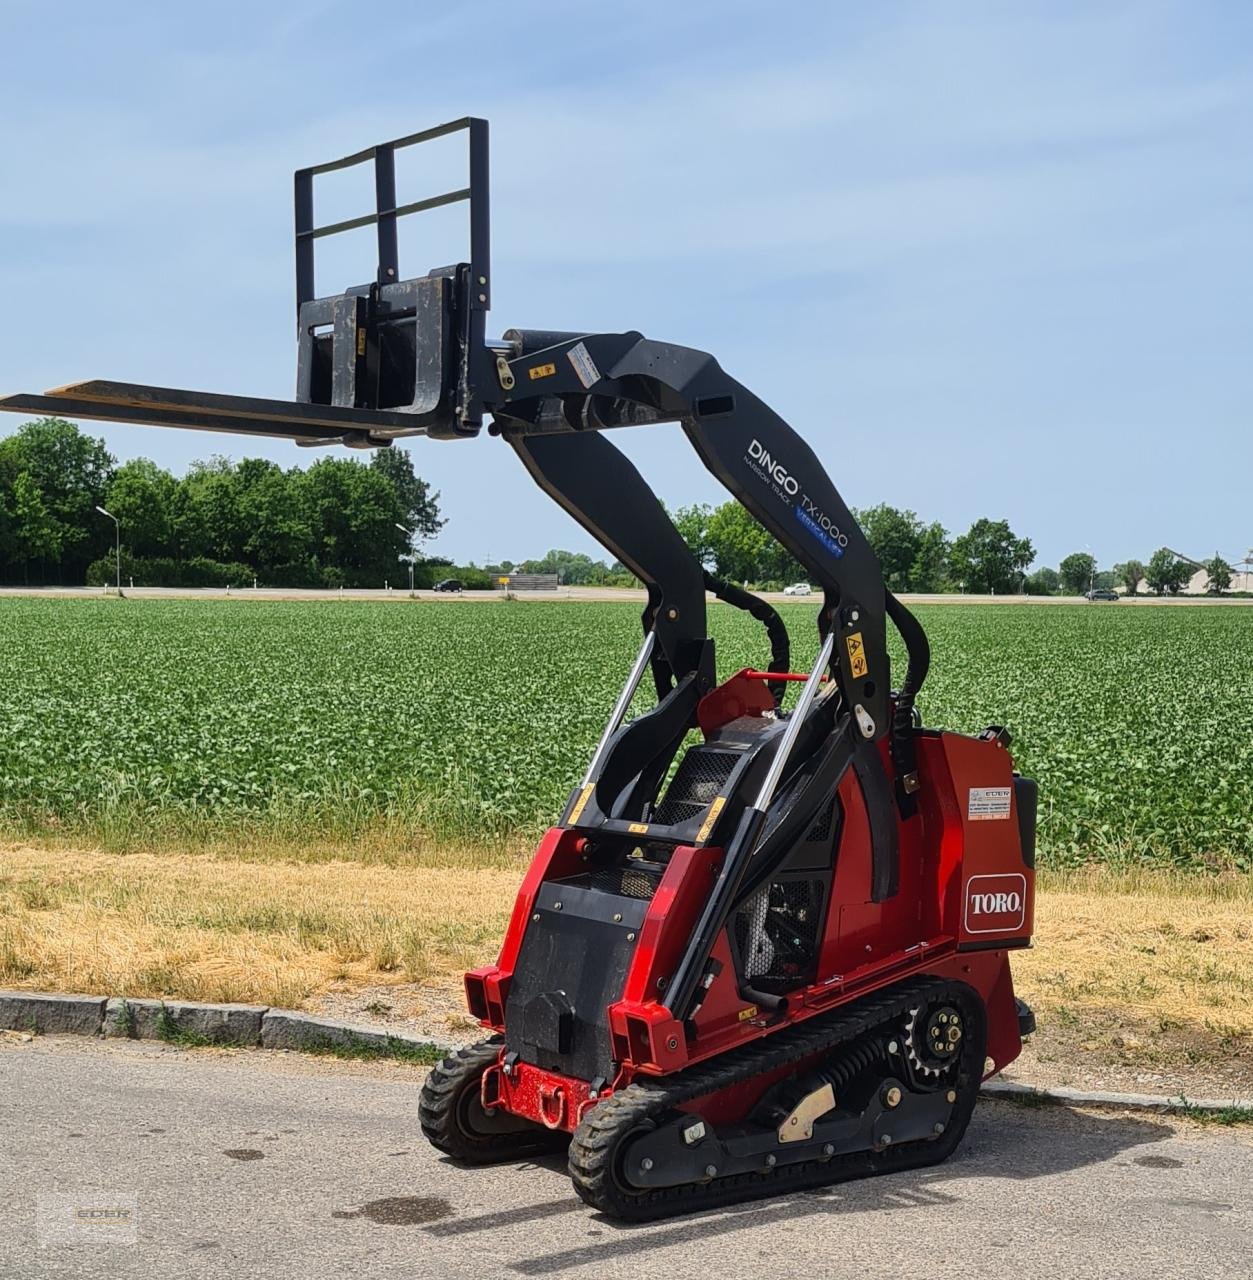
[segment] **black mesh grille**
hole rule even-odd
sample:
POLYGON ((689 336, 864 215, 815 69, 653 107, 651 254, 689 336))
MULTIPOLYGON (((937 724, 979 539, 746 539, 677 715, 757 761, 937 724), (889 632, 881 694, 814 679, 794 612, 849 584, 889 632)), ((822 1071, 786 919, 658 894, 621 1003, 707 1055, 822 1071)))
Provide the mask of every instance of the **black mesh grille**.
POLYGON ((805 837, 806 842, 826 841, 831 835, 835 802, 834 798, 820 810, 805 837))
POLYGON ((684 757, 663 799, 657 808, 653 820, 660 825, 678 825, 698 817, 719 794, 739 758, 738 753, 697 746, 690 749, 684 757))
POLYGON ((588 873, 586 879, 589 887, 618 895, 649 901, 653 897, 661 874, 643 869, 629 866, 595 868, 588 873))
POLYGON ((741 907, 734 918, 737 945, 743 960, 744 976, 758 985, 785 986, 806 981, 814 971, 823 916, 825 882, 819 879, 795 878, 776 881, 758 892, 741 907))

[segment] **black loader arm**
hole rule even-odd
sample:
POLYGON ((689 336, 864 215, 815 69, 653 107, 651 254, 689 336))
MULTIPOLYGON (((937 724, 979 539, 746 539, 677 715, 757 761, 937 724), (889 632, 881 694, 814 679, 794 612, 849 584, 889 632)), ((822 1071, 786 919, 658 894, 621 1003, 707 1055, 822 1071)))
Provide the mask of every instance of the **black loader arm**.
MULTIPOLYGON (((513 441, 560 435, 568 448, 569 435, 652 422, 678 421, 706 466, 740 503, 801 562, 825 591, 819 621, 820 633, 836 632, 833 674, 864 738, 877 739, 889 730, 890 677, 886 641, 887 596, 876 556, 811 448, 779 415, 722 370, 713 356, 689 348, 649 340, 636 333, 563 336, 560 342, 531 351, 525 331, 513 335, 522 353, 509 361, 514 392, 489 405, 499 428, 513 441)), ((591 481, 571 476, 581 488, 591 481)), ((625 487, 620 502, 629 504, 625 487)))
POLYGON ((645 584, 649 597, 643 618, 644 632, 653 631, 658 644, 651 661, 659 698, 665 696, 673 681, 695 672, 702 694, 714 684, 712 642, 707 639, 704 573, 651 489, 631 462, 611 442, 594 432, 563 436, 541 434, 529 437, 510 431, 507 440, 540 487, 645 584))

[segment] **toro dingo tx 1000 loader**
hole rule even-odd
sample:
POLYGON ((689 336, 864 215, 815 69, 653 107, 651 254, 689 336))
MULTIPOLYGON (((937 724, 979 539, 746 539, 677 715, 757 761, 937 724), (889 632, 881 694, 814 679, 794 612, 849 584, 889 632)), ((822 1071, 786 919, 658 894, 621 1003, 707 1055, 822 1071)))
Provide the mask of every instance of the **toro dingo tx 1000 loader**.
MULTIPOLYGON (((496 1161, 567 1143, 573 1185, 588 1203, 616 1217, 643 1219, 942 1161, 962 1140, 982 1079, 1014 1060, 1033 1018, 1013 993, 1008 954, 1032 936, 1035 784, 1015 773, 1003 729, 971 737, 923 727, 914 705, 929 665, 923 629, 885 587, 875 556, 814 452, 790 427, 706 353, 626 333, 509 330, 500 341, 484 337, 490 297, 486 122, 468 118, 295 175, 299 385, 295 403, 95 381, 1 402, 3 409, 289 437, 304 445, 389 446, 397 436, 474 437, 487 417, 541 487, 647 586, 642 646, 591 760, 525 876, 497 964, 466 974, 468 1008, 492 1035, 434 1068, 421 1094, 420 1124, 435 1147, 464 1162, 496 1161), (770 605, 704 572, 635 468, 609 441, 607 429, 676 421, 706 467, 821 585, 818 658, 807 675, 789 672, 787 633, 770 605), (470 261, 401 280, 397 255, 397 218, 461 199, 470 205, 470 261), (395 151, 461 130, 469 136, 469 186, 413 204, 397 204, 395 151), (314 245, 325 234, 374 225, 379 257, 374 281, 330 297, 314 290, 314 245), (706 620, 707 591, 762 621, 771 647, 768 665, 718 677, 706 620), (376 211, 332 226, 316 224, 313 198, 316 175, 360 163, 373 166, 376 211), (885 636, 889 619, 904 639, 908 668, 894 691, 885 636), (628 707, 646 676, 656 689, 656 705, 628 720, 628 707)), ((852 449, 847 463, 865 469, 865 453, 852 449)))

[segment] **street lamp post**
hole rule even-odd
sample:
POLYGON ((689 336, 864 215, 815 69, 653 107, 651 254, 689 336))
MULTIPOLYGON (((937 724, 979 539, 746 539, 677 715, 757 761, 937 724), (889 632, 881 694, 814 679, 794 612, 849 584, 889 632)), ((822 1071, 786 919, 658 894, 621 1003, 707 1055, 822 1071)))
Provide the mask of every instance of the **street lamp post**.
POLYGON ((414 573, 415 573, 414 554, 412 544, 412 532, 405 526, 397 522, 394 526, 404 534, 410 541, 409 568, 409 583, 410 589, 409 594, 410 598, 415 598, 414 573))
POLYGON ((115 524, 116 542, 115 546, 116 552, 116 593, 120 599, 122 595, 121 582, 120 539, 120 522, 117 517, 98 504, 95 509, 100 513, 112 520, 115 524))

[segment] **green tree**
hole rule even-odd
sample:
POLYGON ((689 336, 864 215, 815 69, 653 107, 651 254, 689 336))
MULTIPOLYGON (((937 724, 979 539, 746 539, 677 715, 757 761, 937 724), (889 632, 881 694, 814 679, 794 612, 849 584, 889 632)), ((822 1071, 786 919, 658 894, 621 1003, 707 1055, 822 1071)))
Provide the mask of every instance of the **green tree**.
POLYGON ((920 527, 914 559, 911 567, 908 590, 921 593, 935 593, 945 590, 950 547, 947 530, 937 521, 920 527))
POLYGON ((711 512, 708 523, 709 550, 719 576, 733 581, 754 583, 781 582, 804 577, 805 570, 738 502, 726 502, 711 512))
POLYGON ((886 586, 893 591, 933 592, 941 589, 949 547, 946 530, 938 523, 925 525, 912 510, 898 509, 885 503, 853 513, 879 561, 886 586))
POLYGON ((1078 595, 1087 592, 1092 586, 1096 571, 1096 558, 1086 552, 1075 552, 1064 558, 1059 567, 1061 583, 1069 594, 1078 595))
POLYGON ((1055 594, 1060 589, 1061 579, 1058 571, 1050 567, 1042 567, 1025 578, 1024 589, 1026 594, 1039 596, 1055 594))
POLYGON ((1174 596, 1190 578, 1190 567, 1167 548, 1163 547, 1154 553, 1147 565, 1145 573, 1145 579, 1149 587, 1160 596, 1168 592, 1174 596))
POLYGON ((876 555, 887 587, 894 591, 910 590, 910 579, 918 548, 921 524, 914 512, 900 509, 882 503, 873 507, 852 512, 876 555))
POLYGON ((12 563, 17 559, 16 552, 11 484, 4 483, 4 477, 0 474, 0 569, 12 563))
POLYGON ((707 528, 708 548, 717 573, 723 578, 743 582, 755 581, 760 575, 760 566, 766 558, 770 537, 762 526, 737 503, 729 502, 720 505, 710 513, 707 528))
POLYGON ((398 444, 394 444, 389 448, 375 450, 369 466, 392 484, 403 513, 400 521, 413 531, 415 544, 434 537, 447 522, 440 517, 438 502, 439 493, 431 491, 429 484, 415 474, 410 453, 398 444))
POLYGON ((393 483, 377 469, 348 460, 324 458, 303 472, 301 482, 313 536, 313 553, 326 581, 342 581, 347 585, 379 587, 386 580, 399 579, 398 558, 409 549, 407 536, 396 527, 405 514, 393 483))
POLYGON ((1005 594, 1017 591, 1034 556, 1034 549, 1030 541, 1014 534, 1006 520, 995 521, 980 517, 965 534, 954 540, 950 554, 950 574, 967 592, 1005 594))
POLYGON ((148 459, 139 458, 126 462, 114 472, 108 486, 106 506, 120 521, 122 542, 136 557, 164 557, 172 555, 174 540, 174 516, 179 484, 172 475, 148 459))
POLYGON ((1208 575, 1207 593, 1219 595, 1230 588, 1232 580, 1233 571, 1231 565, 1227 562, 1216 552, 1214 558, 1207 562, 1205 568, 1208 575))
POLYGON ((220 561, 238 561, 243 559, 244 546, 249 532, 244 520, 240 502, 240 486, 234 462, 224 456, 213 456, 209 460, 193 462, 179 484, 173 519, 175 547, 180 558, 204 557, 220 561))
POLYGON ((713 509, 707 504, 693 504, 678 509, 671 514, 672 521, 692 553, 705 568, 712 567, 716 560, 710 540, 709 527, 713 509))
POLYGON ((10 495, 5 501, 12 521, 16 519, 15 487, 19 474, 27 474, 22 503, 27 513, 33 512, 31 486, 38 491, 43 513, 36 540, 43 546, 57 545, 56 553, 30 556, 16 533, 10 535, 9 558, 23 560, 29 568, 31 558, 43 560, 44 578, 50 573, 59 581, 81 582, 88 563, 113 543, 112 526, 93 510, 104 502, 115 461, 100 439, 85 436, 74 424, 55 418, 45 418, 23 423, 13 434, 0 441, 0 491, 10 495))
POLYGON ((1131 559, 1121 564, 1115 565, 1114 572, 1115 578, 1123 584, 1128 595, 1133 596, 1137 594, 1139 584, 1145 577, 1146 570, 1143 563, 1135 559, 1131 559))
POLYGON ((267 582, 294 583, 315 580, 313 532, 300 469, 285 470, 274 463, 260 459, 247 459, 240 463, 236 475, 237 486, 235 496, 244 530, 243 557, 267 582))
POLYGON ((13 526, 15 558, 27 565, 33 560, 56 563, 62 553, 65 526, 51 514, 40 487, 28 471, 21 471, 15 478, 12 489, 13 526))

